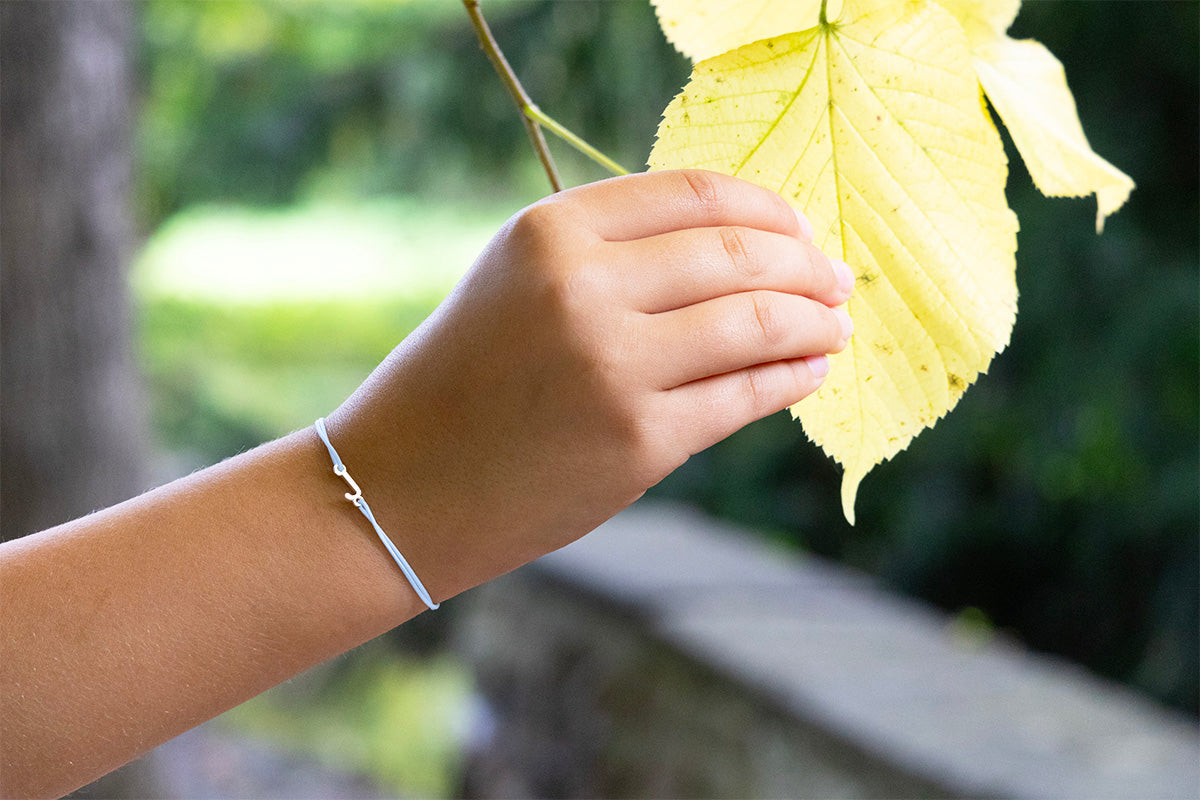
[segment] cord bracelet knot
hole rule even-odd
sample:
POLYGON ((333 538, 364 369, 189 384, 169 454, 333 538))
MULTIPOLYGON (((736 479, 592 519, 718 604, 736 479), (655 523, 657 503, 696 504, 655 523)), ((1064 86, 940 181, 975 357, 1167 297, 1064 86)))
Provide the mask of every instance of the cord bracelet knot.
POLYGON ((326 447, 333 463, 333 473, 344 480, 353 491, 344 493, 344 497, 362 512, 395 562, 399 567, 418 596, 430 610, 435 610, 441 605, 434 602, 413 569, 392 541, 382 529, 376 520, 356 481, 352 478, 329 438, 326 428, 324 418, 318 418, 315 423, 317 433, 326 447))

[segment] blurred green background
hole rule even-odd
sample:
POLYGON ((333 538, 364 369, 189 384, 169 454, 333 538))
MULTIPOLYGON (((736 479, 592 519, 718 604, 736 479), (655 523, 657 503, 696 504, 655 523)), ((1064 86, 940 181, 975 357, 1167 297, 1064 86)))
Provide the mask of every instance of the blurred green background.
MULTIPOLYGON (((1100 237, 1093 232, 1094 201, 1042 198, 1010 146, 1009 198, 1021 221, 1018 258, 1020 309, 1012 343, 949 416, 862 484, 854 529, 841 519, 838 472, 784 413, 755 424, 692 460, 654 490, 763 531, 765 535, 871 572, 886 583, 1044 651, 1056 652, 1194 715, 1198 709, 1200 462, 1198 124, 1200 5, 1188 0, 1149 3, 1027 2, 1013 32, 1042 40, 1063 62, 1094 149, 1134 177, 1139 187, 1100 237)), ((335 406, 399 340, 433 308, 504 219, 548 190, 512 106, 456 2, 260 2, 151 0, 140 5, 138 211, 147 238, 134 272, 142 363, 151 387, 159 443, 180 469, 213 461, 305 424, 335 406)), ((688 78, 689 64, 664 41, 648 2, 491 2, 484 8, 509 59, 540 107, 631 169, 642 169, 663 107, 688 78)), ((552 141, 568 184, 604 177, 602 170, 552 141)))

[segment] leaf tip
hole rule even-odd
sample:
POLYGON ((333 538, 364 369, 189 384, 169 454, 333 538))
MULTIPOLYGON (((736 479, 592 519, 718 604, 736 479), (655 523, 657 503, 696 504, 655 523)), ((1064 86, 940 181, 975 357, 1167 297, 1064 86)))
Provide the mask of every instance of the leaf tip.
POLYGON ((849 525, 854 526, 856 521, 855 506, 857 491, 862 479, 866 474, 856 468, 852 472, 848 467, 843 476, 841 491, 841 497, 843 513, 849 525))
POLYGON ((1134 181, 1126 174, 1117 170, 1119 178, 1104 186, 1098 187, 1095 191, 1097 203, 1096 226, 1096 234, 1102 234, 1106 218, 1119 210, 1125 203, 1135 187, 1134 181))

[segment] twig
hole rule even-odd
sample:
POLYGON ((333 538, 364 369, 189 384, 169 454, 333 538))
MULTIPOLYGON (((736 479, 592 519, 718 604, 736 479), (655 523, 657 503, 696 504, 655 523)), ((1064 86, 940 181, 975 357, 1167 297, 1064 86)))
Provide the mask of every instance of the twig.
POLYGON ((528 109, 535 107, 502 53, 487 24, 482 15, 478 0, 462 0, 474 27, 482 48, 489 58, 517 105, 531 142, 546 172, 554 193, 562 190, 562 184, 539 123, 527 115, 528 109))

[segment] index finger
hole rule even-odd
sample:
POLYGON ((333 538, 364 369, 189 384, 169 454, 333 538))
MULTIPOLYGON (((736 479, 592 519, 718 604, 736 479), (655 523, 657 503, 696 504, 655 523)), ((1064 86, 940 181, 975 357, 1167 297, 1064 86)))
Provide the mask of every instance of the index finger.
POLYGON ((811 227, 804 229, 796 212, 776 193, 738 178, 703 170, 673 170, 637 174, 610 179, 569 190, 560 196, 562 200, 578 203, 591 230, 607 241, 628 241, 690 228, 728 226, 740 226, 811 239, 811 227))

